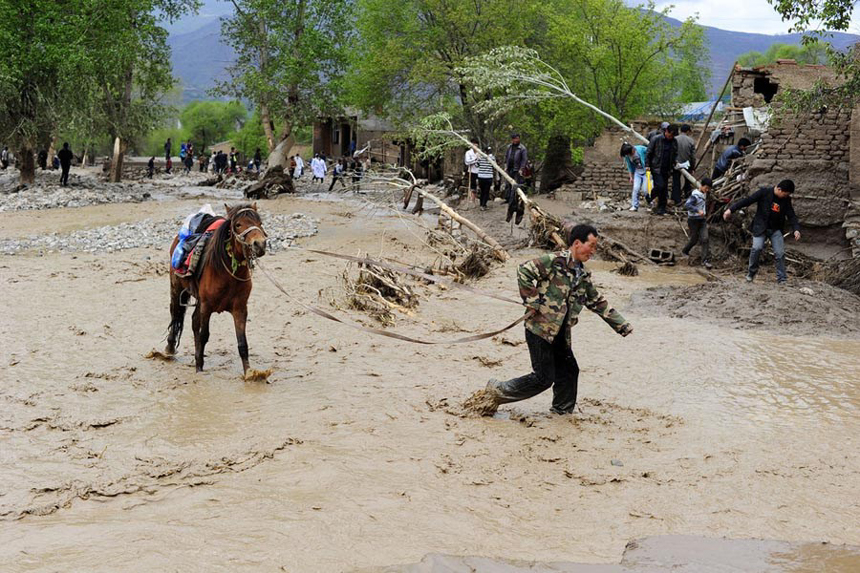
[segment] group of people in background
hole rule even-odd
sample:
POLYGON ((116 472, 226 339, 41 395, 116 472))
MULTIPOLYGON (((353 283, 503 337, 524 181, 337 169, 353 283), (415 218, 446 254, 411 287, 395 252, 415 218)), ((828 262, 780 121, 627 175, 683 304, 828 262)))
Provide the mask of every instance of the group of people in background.
MULTIPOLYGON (((528 157, 528 150, 522 142, 518 133, 511 133, 511 141, 506 148, 503 166, 506 175, 503 195, 506 205, 506 222, 510 222, 515 215, 515 224, 520 225, 524 214, 525 205, 519 194, 519 189, 532 187, 533 181, 533 167, 528 157)), ((492 157, 492 148, 488 146, 479 153, 480 145, 478 138, 472 138, 470 142, 472 146, 466 151, 464 159, 470 193, 477 196, 481 210, 487 210, 491 190, 496 180, 492 157)))
MULTIPOLYGON (((712 268, 709 245, 707 214, 708 195, 717 183, 729 173, 733 162, 744 156, 751 143, 747 138, 740 138, 737 143, 726 148, 715 163, 711 177, 702 178, 696 190, 687 178, 681 185, 682 171, 692 172, 695 168, 696 145, 690 134, 690 125, 682 125, 679 134, 678 126, 665 122, 657 129, 648 134, 649 145, 622 144, 620 154, 629 173, 632 186, 630 211, 638 211, 640 204, 640 196, 644 196, 654 215, 665 215, 667 207, 668 184, 672 181, 672 201, 675 206, 686 210, 689 238, 682 250, 683 256, 689 256, 695 245, 700 245, 703 266, 708 269, 712 268), (649 171, 653 184, 650 195, 646 192, 649 171)), ((791 202, 791 196, 795 189, 794 181, 786 179, 774 187, 763 187, 748 197, 736 201, 724 211, 723 218, 728 221, 734 212, 755 203, 758 207, 750 231, 753 236, 746 280, 752 283, 759 269, 759 260, 766 241, 770 240, 774 253, 778 284, 786 283, 784 236, 783 231, 786 221, 790 222, 795 240, 800 240, 800 226, 791 202)))

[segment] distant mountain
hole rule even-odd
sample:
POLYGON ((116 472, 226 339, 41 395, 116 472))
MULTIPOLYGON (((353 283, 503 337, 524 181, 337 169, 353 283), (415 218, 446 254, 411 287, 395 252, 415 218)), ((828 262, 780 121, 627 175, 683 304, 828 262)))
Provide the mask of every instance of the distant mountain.
POLYGON ((216 99, 206 91, 215 86, 215 81, 227 79, 226 67, 235 62, 235 53, 232 48, 221 41, 221 24, 219 18, 208 22, 194 31, 175 35, 171 34, 168 38, 168 44, 171 49, 171 62, 174 76, 181 80, 183 104, 195 100, 216 99))
MULTIPOLYGON (((214 99, 206 91, 214 86, 215 79, 227 79, 225 68, 235 61, 235 54, 232 48, 221 42, 219 19, 205 18, 206 23, 192 32, 169 35, 168 42, 172 50, 171 58, 174 75, 181 80, 183 88, 182 103, 198 99, 214 99)), ((764 52, 773 43, 800 44, 802 34, 769 35, 730 31, 704 26, 710 49, 711 84, 708 90, 710 96, 715 97, 724 84, 732 65, 739 56, 750 51, 764 52)), ((829 42, 839 49, 847 48, 860 40, 860 35, 835 32, 829 42)), ((666 18, 672 26, 680 26, 681 22, 672 18, 666 18)), ((187 22, 182 28, 188 28, 187 22)))
MULTIPOLYGON (((728 31, 703 25, 709 45, 711 58, 710 67, 712 73, 710 90, 708 90, 710 97, 716 97, 729 75, 731 67, 740 55, 752 51, 765 52, 769 46, 776 43, 797 45, 801 43, 802 33, 771 35, 728 31)), ((836 32, 829 40, 836 48, 842 50, 860 41, 859 35, 836 32)), ((674 26, 681 26, 681 22, 672 18, 667 18, 668 22, 674 26)))

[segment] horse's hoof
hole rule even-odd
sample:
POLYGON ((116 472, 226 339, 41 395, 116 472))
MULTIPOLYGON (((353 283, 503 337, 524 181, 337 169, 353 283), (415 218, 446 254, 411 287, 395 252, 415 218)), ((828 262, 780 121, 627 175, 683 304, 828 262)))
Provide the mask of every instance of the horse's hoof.
POLYGON ((273 373, 272 369, 263 370, 249 369, 244 373, 244 381, 267 381, 268 377, 273 373))

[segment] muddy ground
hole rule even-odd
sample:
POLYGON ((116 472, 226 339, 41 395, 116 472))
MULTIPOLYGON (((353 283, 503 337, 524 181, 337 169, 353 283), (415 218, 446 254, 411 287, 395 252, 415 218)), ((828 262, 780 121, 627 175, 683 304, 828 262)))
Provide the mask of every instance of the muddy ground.
MULTIPOLYGON (((486 341, 460 345, 419 346, 372 336, 324 320, 291 303, 258 274, 250 301, 248 330, 252 367, 274 369, 267 383, 243 383, 230 316, 214 316, 205 372, 195 374, 190 319, 175 362, 144 359, 151 349, 162 349, 168 318, 167 244, 97 253, 27 250, 0 257, 0 365, 0 560, 11 571, 348 571, 419 562, 428 552, 525 561, 619 563, 630 539, 669 534, 860 545, 858 460, 860 341, 856 328, 860 314, 843 297, 823 312, 795 284, 781 292, 788 306, 763 305, 761 324, 725 320, 724 305, 740 299, 753 302, 776 286, 743 283, 740 274, 709 285, 689 267, 641 268, 637 278, 613 274, 614 263, 595 261, 590 265, 603 292, 635 326, 634 335, 622 339, 593 315, 584 316, 574 331, 574 350, 581 368, 578 412, 570 417, 549 416, 550 393, 501 409, 494 419, 465 416, 461 402, 488 380, 526 373, 529 363, 521 327, 486 341), (727 301, 689 309, 660 303, 673 297, 727 301), (788 313, 811 330, 789 328, 774 315, 788 313)), ((345 196, 283 197, 259 203, 270 216, 300 213, 319 222, 316 235, 293 241, 299 246, 427 264, 435 258, 414 220, 345 196)), ((148 219, 173 221, 206 203, 241 197, 238 192, 166 186, 156 200, 0 213, 0 241, 25 239, 40 229, 65 234, 148 219)), ((395 331, 440 340, 492 330, 519 317, 518 306, 454 290, 412 283, 421 297, 417 309, 396 315, 395 331)), ((366 325, 376 325, 368 316, 339 306, 346 263, 296 249, 267 254, 264 263, 296 297, 366 325)), ((514 298, 516 265, 540 252, 524 247, 474 285, 514 298)), ((525 238, 525 231, 504 225, 501 205, 474 215, 508 245, 525 238)))

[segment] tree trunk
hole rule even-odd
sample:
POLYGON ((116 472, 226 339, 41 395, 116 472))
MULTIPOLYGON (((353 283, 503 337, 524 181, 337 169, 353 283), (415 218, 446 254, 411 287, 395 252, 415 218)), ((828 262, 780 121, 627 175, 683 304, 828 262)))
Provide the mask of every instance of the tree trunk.
POLYGON ((33 184, 35 181, 35 168, 34 149, 25 146, 20 149, 18 161, 20 176, 20 184, 33 184))
POLYGON ((540 185, 540 192, 544 193, 552 191, 564 184, 574 182, 578 177, 572 162, 570 143, 570 138, 559 135, 553 135, 548 141, 544 164, 542 169, 540 185))
POLYGON ((289 154, 295 142, 291 127, 289 125, 284 130, 281 135, 278 143, 268 156, 267 163, 267 168, 271 168, 275 166, 280 166, 287 172, 289 168, 289 154))
POLYGON ((114 143, 113 155, 109 175, 109 182, 116 183, 120 182, 122 179, 122 174, 124 155, 126 148, 126 142, 119 137, 116 137, 114 143))
POLYGON ((274 127, 269 110, 268 105, 264 103, 260 103, 261 121, 264 131, 267 143, 268 151, 270 153, 274 150, 276 146, 275 142, 274 127))
POLYGON ((48 165, 49 169, 53 169, 53 158, 55 155, 56 144, 57 140, 57 136, 55 135, 51 137, 48 149, 48 153, 47 157, 48 165))

